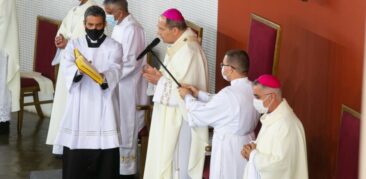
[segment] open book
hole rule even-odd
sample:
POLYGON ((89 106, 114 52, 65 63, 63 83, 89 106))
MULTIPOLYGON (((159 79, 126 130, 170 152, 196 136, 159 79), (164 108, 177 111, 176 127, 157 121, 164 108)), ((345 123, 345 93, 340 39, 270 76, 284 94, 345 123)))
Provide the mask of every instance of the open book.
POLYGON ((76 47, 74 50, 75 61, 76 65, 80 71, 87 75, 97 83, 100 85, 104 82, 103 78, 94 66, 89 62, 85 58, 76 47))

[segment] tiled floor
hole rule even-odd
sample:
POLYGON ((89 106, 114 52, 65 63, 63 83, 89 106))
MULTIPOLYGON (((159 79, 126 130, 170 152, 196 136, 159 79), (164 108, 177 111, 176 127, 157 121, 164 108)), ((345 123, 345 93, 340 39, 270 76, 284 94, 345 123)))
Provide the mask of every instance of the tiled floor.
POLYGON ((43 170, 58 169, 62 168, 62 161, 53 157, 51 153, 52 147, 45 144, 49 122, 49 118, 39 120, 37 115, 25 112, 22 134, 18 135, 16 130, 17 120, 17 113, 12 114, 12 119, 10 122, 10 135, 0 135, 0 179, 20 179, 29 178, 30 171, 39 170, 43 170))

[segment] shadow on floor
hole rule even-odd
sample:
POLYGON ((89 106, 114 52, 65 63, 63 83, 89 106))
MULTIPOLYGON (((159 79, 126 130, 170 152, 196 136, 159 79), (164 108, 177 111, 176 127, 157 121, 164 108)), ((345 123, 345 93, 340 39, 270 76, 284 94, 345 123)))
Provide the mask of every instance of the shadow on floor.
POLYGON ((54 158, 51 152, 53 147, 45 144, 49 123, 49 118, 46 118, 40 121, 37 115, 31 113, 25 112, 23 125, 22 134, 18 136, 16 127, 17 123, 17 113, 12 113, 12 119, 10 122, 10 135, 0 135, 0 179, 24 179, 29 177, 31 171, 40 170, 62 169, 62 160, 54 158))

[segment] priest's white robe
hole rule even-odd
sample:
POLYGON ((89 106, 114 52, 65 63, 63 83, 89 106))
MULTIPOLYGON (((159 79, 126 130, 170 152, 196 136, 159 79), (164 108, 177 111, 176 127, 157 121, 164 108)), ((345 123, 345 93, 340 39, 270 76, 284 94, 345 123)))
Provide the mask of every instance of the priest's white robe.
MULTIPOLYGON (((52 110, 50 119, 50 123, 47 137, 46 144, 53 145, 57 134, 59 130, 60 126, 60 122, 62 118, 65 111, 66 101, 68 99, 67 90, 65 84, 64 76, 62 74, 63 69, 61 64, 58 74, 56 88, 52 110)), ((84 37, 86 34, 84 24, 84 14, 87 8, 95 4, 93 0, 89 0, 80 6, 74 7, 70 10, 64 19, 58 31, 57 36, 61 34, 67 39, 75 39, 80 37, 84 37)), ((58 154, 62 154, 62 146, 58 146, 54 145, 53 149, 53 153, 58 154)), ((64 49, 59 49, 59 55, 55 57, 55 60, 58 61, 61 59, 64 54, 64 49)))
POLYGON ((67 103, 64 115, 62 119, 60 128, 55 143, 57 145, 65 146, 71 149, 108 149, 120 147, 121 139, 119 128, 120 123, 119 116, 118 91, 118 83, 121 75, 122 53, 122 48, 120 44, 108 37, 104 41, 99 48, 89 48, 87 44, 86 37, 82 37, 75 40, 70 40, 66 48, 64 57, 61 63, 63 70, 62 74, 65 78, 65 82, 69 97, 67 103), (79 82, 73 81, 75 75, 78 70, 75 64, 75 60, 73 51, 77 47, 87 60, 92 62, 96 69, 105 76, 105 80, 110 87, 104 90, 94 81, 85 74, 79 82))
POLYGON ((120 174, 127 175, 135 174, 137 170, 136 167, 136 159, 138 132, 144 125, 144 111, 136 111, 136 105, 144 105, 148 104, 148 98, 146 94, 147 82, 142 76, 141 72, 144 64, 146 64, 146 59, 136 60, 138 55, 145 49, 145 35, 144 30, 140 24, 136 21, 132 15, 128 15, 118 24, 114 27, 111 38, 115 40, 121 44, 123 49, 123 60, 122 77, 119 83, 119 97, 120 107, 121 127, 122 143, 120 149, 120 174))
MULTIPOLYGON (((190 129, 187 122, 183 121, 182 112, 179 108, 179 100, 183 102, 178 93, 177 86, 163 69, 163 76, 158 82, 153 99, 154 105, 150 130, 147 155, 144 176, 145 179, 171 179, 173 178, 186 179, 190 178, 195 179, 201 179, 202 175, 205 156, 205 148, 208 144, 208 133, 207 128, 198 128, 190 129)), ((208 86, 207 61, 203 51, 197 40, 197 36, 191 29, 187 29, 175 43, 168 47, 164 62, 169 70, 178 81, 182 83, 192 84, 202 90, 207 91, 208 86)))
POLYGON ((0 51, 2 51, 8 55, 7 81, 7 85, 11 93, 11 112, 19 111, 20 82, 20 75, 19 71, 20 67, 19 64, 19 46, 18 27, 16 13, 16 1, 12 0, 0 0, 0 51))
MULTIPOLYGON (((264 114, 260 119, 262 126, 256 141, 257 146, 255 152, 251 154, 250 158, 253 159, 254 168, 256 169, 259 174, 261 179, 308 179, 307 155, 305 133, 301 122, 290 107, 285 99, 279 105, 272 113, 264 114)), ((249 169, 249 165, 247 165, 244 175, 244 179, 251 179, 248 175, 249 169)))
POLYGON ((215 95, 211 95, 205 92, 199 91, 198 100, 190 95, 185 96, 185 106, 187 109, 187 119, 190 126, 195 127, 201 127, 210 126, 214 128, 210 168, 210 179, 241 179, 243 175, 246 162, 241 156, 241 150, 243 146, 253 140, 255 136, 254 132, 253 132, 258 122, 258 114, 253 105, 253 95, 251 82, 246 78, 241 78, 231 81, 231 86, 227 86, 215 95))

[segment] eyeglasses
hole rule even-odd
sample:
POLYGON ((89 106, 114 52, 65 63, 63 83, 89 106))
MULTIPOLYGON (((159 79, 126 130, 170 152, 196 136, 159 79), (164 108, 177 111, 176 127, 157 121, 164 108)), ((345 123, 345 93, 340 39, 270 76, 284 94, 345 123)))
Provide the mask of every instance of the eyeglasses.
POLYGON ((221 68, 225 67, 223 66, 228 66, 234 69, 236 69, 236 68, 230 65, 224 64, 225 63, 220 63, 221 68))

